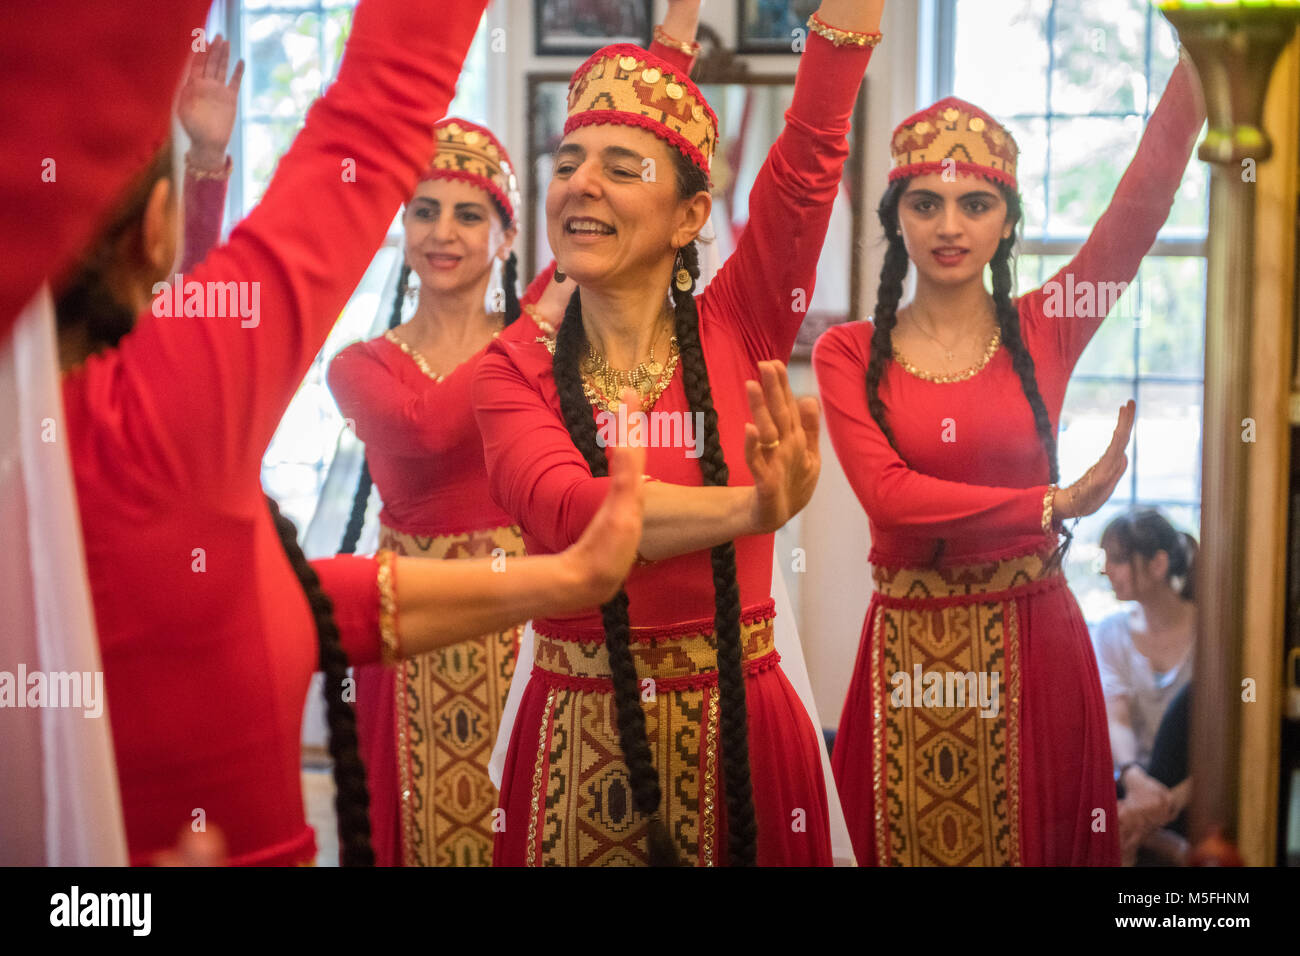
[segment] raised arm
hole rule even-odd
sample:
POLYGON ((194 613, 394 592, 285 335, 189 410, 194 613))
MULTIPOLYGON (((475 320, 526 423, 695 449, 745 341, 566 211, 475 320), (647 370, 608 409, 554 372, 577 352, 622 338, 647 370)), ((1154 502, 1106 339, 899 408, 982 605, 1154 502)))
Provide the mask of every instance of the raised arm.
POLYGON ((232 166, 227 150, 237 112, 238 96, 245 64, 240 58, 227 82, 230 43, 219 35, 191 56, 188 72, 177 97, 177 117, 191 143, 185 157, 185 170, 182 194, 184 205, 184 239, 181 273, 189 272, 219 241, 228 181, 232 166))
POLYGON ((281 162, 262 202, 185 281, 207 291, 237 292, 242 308, 231 317, 161 319, 146 313, 112 358, 105 380, 91 385, 96 396, 123 405, 124 430, 143 460, 157 455, 170 478, 189 485, 227 490, 233 476, 256 474, 262 454, 294 392, 379 245, 403 200, 410 196, 433 148, 432 127, 451 99, 460 66, 478 24, 486 0, 363 0, 356 10, 352 32, 337 79, 310 110, 304 127, 281 162))
MULTIPOLYGON (((788 361, 814 289, 817 267, 849 147, 847 138, 853 107, 873 48, 853 45, 836 46, 819 34, 810 33, 799 65, 792 105, 786 113, 785 128, 772 146, 749 194, 749 219, 735 250, 701 296, 737 324, 752 359, 788 361)), ((877 32, 885 0, 825 0, 817 15, 833 28, 861 33, 877 32)))
POLYGON ((1026 319, 1039 327, 1035 338, 1058 351, 1060 366, 1071 371, 1125 285, 1130 283, 1168 216, 1205 116, 1204 103, 1195 69, 1186 55, 1182 56, 1142 136, 1137 152, 1122 178, 1111 201, 1077 255, 1046 283, 1026 296, 1026 319))
POLYGON ((682 69, 688 74, 693 68, 698 50, 696 38, 701 0, 667 0, 667 9, 663 22, 656 28, 654 41, 649 48, 650 52, 682 69))
POLYGON ((1042 534, 1043 502, 1049 486, 1045 484, 1023 489, 979 486, 930 477, 912 470, 891 446, 868 409, 865 372, 867 366, 844 327, 834 327, 819 339, 813 351, 813 361, 832 445, 854 491, 871 521, 881 530, 936 537, 965 536, 994 531, 1004 534, 1042 534))

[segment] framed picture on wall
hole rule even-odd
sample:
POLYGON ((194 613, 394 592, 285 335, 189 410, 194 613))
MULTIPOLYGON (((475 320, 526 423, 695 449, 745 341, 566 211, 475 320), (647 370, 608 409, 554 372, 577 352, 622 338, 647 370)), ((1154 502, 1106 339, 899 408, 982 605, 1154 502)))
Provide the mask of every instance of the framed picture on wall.
POLYGON ((615 43, 633 43, 646 48, 650 45, 653 20, 653 0, 534 0, 534 19, 535 53, 539 56, 554 55, 558 56, 589 55, 604 46, 615 43))
POLYGON ((737 0, 738 12, 738 52, 742 54, 793 54, 796 36, 806 37, 808 20, 819 4, 819 0, 737 0))

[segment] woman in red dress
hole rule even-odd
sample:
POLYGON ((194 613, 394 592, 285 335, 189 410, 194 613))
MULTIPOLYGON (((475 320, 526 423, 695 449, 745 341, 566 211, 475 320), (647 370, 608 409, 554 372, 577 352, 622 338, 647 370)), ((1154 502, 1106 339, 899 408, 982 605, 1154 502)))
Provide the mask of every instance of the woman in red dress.
POLYGON ((300 727, 306 687, 318 663, 325 672, 344 861, 369 862, 365 783, 344 679, 347 663, 422 652, 540 613, 576 608, 615 592, 639 538, 638 452, 617 456, 618 486, 586 536, 565 556, 515 561, 506 575, 479 561, 444 570, 390 554, 305 562, 290 524, 267 506, 259 481, 261 455, 297 385, 428 158, 432 128, 451 97, 460 64, 482 14, 483 0, 438 4, 439 31, 429 31, 435 4, 396 0, 367 0, 359 5, 338 79, 315 105, 260 204, 178 289, 165 285, 178 240, 169 143, 163 146, 59 293, 58 312, 67 426, 132 863, 148 863, 170 847, 181 830, 212 828, 223 832, 232 864, 302 863, 315 858, 314 836, 304 819, 300 780, 300 727), (352 182, 339 178, 340 143, 368 173, 352 182), (248 315, 229 312, 231 286, 239 303, 257 303, 248 315), (377 118, 388 135, 381 143, 371 135, 377 118))
POLYGON ((816 729, 780 668, 773 646, 771 583, 772 533, 809 500, 818 470, 815 403, 796 405, 783 374, 802 317, 791 298, 810 291, 845 158, 850 114, 874 43, 883 1, 826 0, 813 20, 787 121, 751 191, 750 220, 737 249, 701 296, 691 294, 699 271, 694 241, 709 215, 708 174, 717 121, 693 84, 670 64, 632 45, 607 46, 578 69, 569 88, 569 114, 547 198, 548 236, 559 266, 579 284, 554 340, 493 342, 474 379, 474 398, 494 499, 519 522, 530 553, 552 553, 573 540, 602 493, 610 433, 650 427, 642 559, 615 600, 581 614, 535 620, 536 663, 518 711, 502 780, 503 829, 496 836, 497 865, 729 864, 830 864, 831 848, 816 729), (638 386, 646 419, 632 419, 611 393, 628 381, 638 386), (743 459, 754 477, 732 476, 727 465, 743 459))
MULTIPOLYGON (((518 526, 490 497, 482 444, 470 398, 470 384, 489 343, 499 335, 522 342, 553 334, 574 283, 554 283, 549 265, 519 299, 515 287, 518 190, 509 154, 490 131, 461 119, 447 119, 436 125, 437 154, 404 211, 404 258, 393 309, 394 326, 380 337, 344 348, 329 366, 329 385, 342 411, 366 446, 366 461, 341 552, 355 551, 373 476, 383 500, 379 546, 404 555, 440 559, 492 557, 503 563, 526 552, 518 526), (416 315, 398 326, 412 271, 420 278, 416 315), (491 312, 484 309, 495 260, 503 260, 502 293, 491 312)), ((513 673, 522 628, 514 626, 404 662, 396 671, 374 665, 356 669, 358 733, 371 787, 372 838, 378 865, 491 865, 497 792, 487 772, 513 673)), ((674 0, 661 32, 674 29, 693 41, 699 0, 674 0)), ((681 41, 676 47, 657 41, 654 51, 689 73, 693 57, 681 41)))
POLYGON ((1022 209, 1015 178, 1017 151, 1011 135, 980 109, 952 98, 904 120, 893 136, 894 169, 879 211, 888 245, 873 322, 849 323, 826 332, 815 347, 814 362, 833 446, 870 521, 875 586, 832 760, 858 862, 885 865, 1119 865, 1118 828, 1105 710, 1087 627, 1061 572, 1060 521, 1092 513, 1108 498, 1123 471, 1134 406, 1126 404, 1109 450, 1078 484, 1058 490, 1056 431, 1070 373, 1110 307, 1097 301, 1131 280, 1167 215, 1205 114, 1194 70, 1185 59, 1175 71, 1115 196, 1078 255, 1044 287, 1012 301, 1010 258, 1022 209), (909 307, 897 308, 910 261, 917 269, 917 292, 909 307), (985 266, 992 270, 992 293, 982 283, 985 266))

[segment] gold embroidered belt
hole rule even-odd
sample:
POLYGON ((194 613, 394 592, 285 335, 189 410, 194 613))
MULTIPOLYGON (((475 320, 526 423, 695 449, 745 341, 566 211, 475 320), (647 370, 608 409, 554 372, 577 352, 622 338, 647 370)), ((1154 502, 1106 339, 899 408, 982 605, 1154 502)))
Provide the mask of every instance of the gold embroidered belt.
POLYGON ((880 603, 893 607, 923 606, 934 607, 982 601, 1004 600, 1065 586, 1065 579, 1059 564, 1048 571, 1047 564, 1051 552, 1035 552, 1029 554, 953 565, 936 569, 895 567, 884 564, 873 564, 872 573, 880 603))
MULTIPOLYGON (((715 633, 698 633, 637 640, 634 629, 630 648, 639 679, 654 679, 656 689, 666 691, 704 688, 717 685, 717 638, 715 633)), ((612 674, 607 650, 603 641, 578 640, 553 636, 537 631, 536 636, 534 673, 549 686, 612 693, 612 674)), ((769 616, 741 624, 741 641, 743 669, 746 676, 765 670, 779 663, 780 657, 775 648, 773 618, 769 616)))

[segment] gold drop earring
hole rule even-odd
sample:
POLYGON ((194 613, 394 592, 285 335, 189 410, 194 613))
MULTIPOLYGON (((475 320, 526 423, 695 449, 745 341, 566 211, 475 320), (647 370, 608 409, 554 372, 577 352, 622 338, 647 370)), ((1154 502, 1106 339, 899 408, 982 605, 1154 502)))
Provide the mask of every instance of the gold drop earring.
POLYGON ((685 268, 681 251, 677 250, 675 280, 675 285, 678 290, 684 292, 688 291, 692 288, 694 281, 689 271, 685 268))

